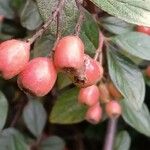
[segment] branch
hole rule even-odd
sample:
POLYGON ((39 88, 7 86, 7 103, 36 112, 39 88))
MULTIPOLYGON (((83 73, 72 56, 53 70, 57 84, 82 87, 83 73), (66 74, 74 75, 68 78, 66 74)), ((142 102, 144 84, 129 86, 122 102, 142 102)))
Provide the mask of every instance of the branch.
POLYGON ((84 18, 84 13, 80 0, 75 0, 76 2, 76 4, 79 10, 80 14, 75 28, 75 35, 78 36, 79 36, 81 28, 84 18))
POLYGON ((111 118, 113 119, 109 119, 107 130, 106 137, 105 136, 105 141, 104 145, 103 150, 113 150, 113 145, 116 132, 117 126, 118 118, 111 118))
POLYGON ((40 37, 45 31, 46 30, 47 30, 49 26, 56 18, 59 14, 63 7, 65 2, 65 0, 59 0, 59 2, 56 8, 52 14, 51 18, 50 16, 46 23, 42 26, 40 30, 38 30, 30 39, 26 40, 32 44, 38 37, 40 37))

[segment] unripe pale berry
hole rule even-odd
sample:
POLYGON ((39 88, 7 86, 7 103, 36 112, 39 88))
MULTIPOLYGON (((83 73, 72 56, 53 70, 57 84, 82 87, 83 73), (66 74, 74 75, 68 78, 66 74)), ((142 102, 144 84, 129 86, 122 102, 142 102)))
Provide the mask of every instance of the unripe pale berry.
POLYGON ((72 36, 67 36, 62 38, 57 44, 55 49, 54 58, 54 63, 56 67, 57 70, 74 71, 82 67, 83 63, 84 51, 84 45, 81 40, 78 36, 76 36, 70 35, 72 36))
POLYGON ((82 87, 86 87, 90 86, 94 84, 102 78, 103 74, 103 67, 95 60, 89 56, 85 54, 84 59, 84 64, 81 70, 78 71, 77 74, 74 75, 73 80, 73 81, 77 86, 82 87))
POLYGON ((90 107, 89 108, 86 113, 85 119, 92 124, 98 124, 102 118, 102 109, 100 105, 99 104, 99 103, 96 104, 90 107))
POLYGON ((144 33, 150 35, 150 27, 142 26, 137 26, 136 29, 136 31, 144 33))
POLYGON ((145 71, 146 76, 150 78, 150 66, 148 66, 145 71))
POLYGON ((102 103, 106 103, 110 101, 110 95, 108 89, 107 84, 101 83, 99 85, 100 99, 101 104, 102 103))
POLYGON ((53 63, 52 58, 44 57, 39 57, 30 61, 22 72, 19 74, 18 79, 18 83, 19 87, 25 91, 26 92, 30 93, 31 95, 38 96, 38 97, 46 95, 53 87, 55 83, 57 75, 56 72, 56 70, 53 63))
POLYGON ((78 99, 79 103, 84 104, 86 104, 88 106, 92 106, 96 104, 99 100, 99 97, 100 95, 98 87, 95 85, 93 85, 85 88, 81 88, 79 92, 78 99))
POLYGON ((121 100, 123 96, 121 94, 112 82, 110 82, 106 85, 108 85, 108 89, 111 96, 116 100, 121 100))
POLYGON ((30 44, 27 42, 22 41, 13 39, 1 43, 0 46, 0 72, 3 78, 7 79, 11 79, 12 78, 21 72, 24 68, 29 60, 30 54, 30 44))
POLYGON ((112 100, 108 102, 105 107, 106 114, 111 118, 116 118, 120 116, 122 112, 121 106, 120 105, 117 101, 113 100, 112 100))

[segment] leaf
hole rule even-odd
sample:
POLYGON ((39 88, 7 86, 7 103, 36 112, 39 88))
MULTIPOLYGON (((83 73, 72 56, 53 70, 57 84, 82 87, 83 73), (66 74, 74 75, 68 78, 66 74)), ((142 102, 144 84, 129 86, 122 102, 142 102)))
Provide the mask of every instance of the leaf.
POLYGON ((128 124, 134 128, 141 133, 149 137, 150 137, 150 114, 148 109, 146 105, 144 103, 141 108, 142 109, 137 110, 133 109, 133 107, 127 103, 128 102, 124 99, 121 104, 122 104, 122 111, 123 109, 122 114, 123 118, 127 124, 128 124))
POLYGON ((122 34, 130 31, 133 30, 134 26, 133 25, 126 22, 116 17, 112 17, 111 16, 103 18, 100 20, 100 22, 105 29, 114 34, 122 34))
POLYGON ((108 62, 109 74, 113 82, 117 88, 122 94, 126 100, 128 104, 132 106, 135 109, 140 109, 142 106, 144 100, 145 94, 145 85, 142 73, 140 71, 129 59, 124 56, 120 54, 115 51, 114 47, 111 47, 111 51, 110 49, 108 49, 107 54, 108 62))
POLYGON ((65 149, 65 142, 63 141, 64 140, 59 137, 55 136, 52 136, 47 139, 43 141, 42 142, 40 148, 41 146, 41 150, 61 150, 65 149))
POLYGON ((147 77, 145 74, 144 78, 147 85, 150 86, 150 77, 147 77))
POLYGON ((10 6, 10 0, 0 0, 0 15, 2 15, 9 19, 15 18, 14 17, 14 13, 11 7, 10 6))
POLYGON ((97 6, 108 13, 117 17, 121 19, 130 23, 141 25, 148 26, 150 26, 150 0, 89 0, 91 1, 97 6))
POLYGON ((122 34, 118 36, 114 36, 116 37, 112 38, 112 41, 120 47, 124 51, 134 56, 141 58, 141 59, 150 60, 150 36, 142 33, 134 32, 130 32, 128 33, 122 34))
POLYGON ((49 119, 51 123, 66 124, 71 124, 80 122, 84 120, 84 118, 86 110, 85 106, 78 104, 77 99, 78 91, 80 91, 76 88, 72 88, 72 89, 64 91, 62 94, 60 94, 53 108, 49 119))
POLYGON ((36 99, 34 100, 30 100, 26 106, 23 111, 23 117, 26 124, 28 128, 33 134, 34 135, 37 137, 41 135, 42 132, 45 125, 47 116, 46 115, 45 109, 44 109, 42 104, 37 100, 36 99))
POLYGON ((7 118, 8 110, 8 103, 6 98, 4 94, 0 91, 0 130, 3 129, 4 126, 7 118))
POLYGON ((114 146, 114 150, 129 150, 130 148, 131 142, 131 138, 127 131, 122 131, 118 133, 116 137, 114 146))
POLYGON ((29 30, 34 30, 39 27, 42 23, 43 22, 41 17, 38 11, 38 9, 35 2, 30 0, 27 0, 24 6, 22 11, 21 12, 20 19, 21 17, 21 22, 22 26, 28 29, 29 30))
POLYGON ((0 140, 1 150, 27 150, 29 148, 26 143, 24 138, 20 132, 13 128, 9 128, 4 130, 3 129, 3 133, 2 131, 0 135, 0 140))

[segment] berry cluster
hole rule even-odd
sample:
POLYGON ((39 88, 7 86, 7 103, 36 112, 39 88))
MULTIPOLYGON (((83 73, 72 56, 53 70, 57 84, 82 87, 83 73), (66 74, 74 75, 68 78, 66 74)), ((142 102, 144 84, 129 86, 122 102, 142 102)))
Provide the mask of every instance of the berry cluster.
POLYGON ((99 99, 101 99, 101 103, 106 103, 106 110, 105 110, 109 117, 119 116, 121 112, 120 104, 116 101, 110 101, 111 98, 116 99, 121 99, 121 95, 111 83, 107 88, 104 84, 100 83, 98 87, 96 84, 102 79, 103 75, 103 68, 101 64, 96 60, 92 58, 84 52, 84 45, 80 38, 72 35, 73 36, 68 36, 64 37, 57 42, 53 56, 47 57, 38 57, 33 59, 29 62, 30 52, 30 46, 31 46, 30 42, 15 40, 14 39, 6 41, 0 44, 0 73, 4 79, 10 79, 18 75, 17 80, 18 85, 24 92, 38 97, 45 96, 53 87, 56 81, 58 72, 64 72, 68 76, 69 76, 72 81, 76 86, 80 88, 78 99, 79 103, 85 104, 89 107, 86 114, 86 120, 94 124, 98 123, 102 117, 102 110, 99 99))

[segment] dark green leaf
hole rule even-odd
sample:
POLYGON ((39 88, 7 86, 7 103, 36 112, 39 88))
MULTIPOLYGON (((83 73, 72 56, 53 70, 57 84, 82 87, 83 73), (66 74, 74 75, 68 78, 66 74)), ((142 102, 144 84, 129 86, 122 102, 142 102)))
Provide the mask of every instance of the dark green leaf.
POLYGON ((21 12, 20 19, 21 17, 21 22, 22 26, 28 29, 29 30, 34 30, 39 27, 42 23, 42 20, 38 10, 37 6, 35 2, 30 0, 27 0, 22 11, 21 12))
POLYGON ((26 150, 30 148, 28 147, 24 138, 20 132, 13 128, 9 128, 2 131, 4 132, 1 132, 0 137, 0 147, 1 145, 0 149, 3 150, 26 150))
POLYGON ((40 148, 41 146, 41 150, 64 150, 65 148, 65 143, 60 137, 54 136, 52 136, 42 142, 40 148))
POLYGON ((6 120, 8 112, 8 103, 6 98, 4 94, 0 91, 0 130, 4 127, 6 120))
POLYGON ((23 117, 26 124, 28 128, 36 137, 40 136, 42 132, 46 122, 46 116, 47 118, 46 114, 45 109, 44 109, 42 104, 37 100, 36 99, 34 100, 30 100, 24 109, 23 113, 23 117))
POLYGON ((10 0, 0 0, 0 15, 2 15, 6 17, 7 18, 12 19, 14 17, 14 13, 11 7, 10 6, 10 0))
POLYGON ((135 109, 140 109, 143 103, 145 95, 145 85, 142 73, 140 71, 129 59, 122 55, 116 52, 114 48, 112 46, 110 51, 110 49, 108 49, 107 54, 108 60, 109 74, 111 78, 115 85, 125 98, 127 100, 128 104, 132 106, 135 109))
POLYGON ((112 15, 113 15, 117 17, 130 23, 137 24, 141 25, 150 26, 150 1, 148 0, 89 0, 91 1, 100 8, 105 11, 112 15))
POLYGON ((131 141, 130 135, 129 135, 127 131, 122 131, 118 133, 116 137, 114 146, 114 150, 129 150, 130 149, 131 141))
POLYGON ((124 120, 131 126, 141 133, 142 133, 147 136, 150 137, 150 114, 148 109, 146 105, 144 103, 141 108, 142 109, 136 110, 135 110, 132 106, 128 104, 126 100, 124 99, 121 104, 122 104, 122 111, 123 109, 122 115, 124 120))
POLYGON ((61 94, 59 96, 53 108, 51 113, 50 118, 49 117, 51 123, 65 124, 69 124, 76 123, 83 121, 84 119, 85 114, 86 110, 85 106, 80 105, 77 101, 77 97, 78 93, 79 90, 77 88, 73 88, 73 89, 68 90, 61 94))
POLYGON ((106 18, 102 18, 100 21, 100 22, 105 29, 114 34, 122 34, 130 31, 133 30, 134 26, 133 25, 126 22, 122 20, 117 18, 118 17, 104 17, 106 18))
POLYGON ((112 37, 112 41, 116 44, 122 49, 126 52, 134 56, 141 58, 141 59, 150 60, 150 36, 147 35, 142 33, 134 32, 130 32, 128 33, 122 34, 113 38, 112 37))

